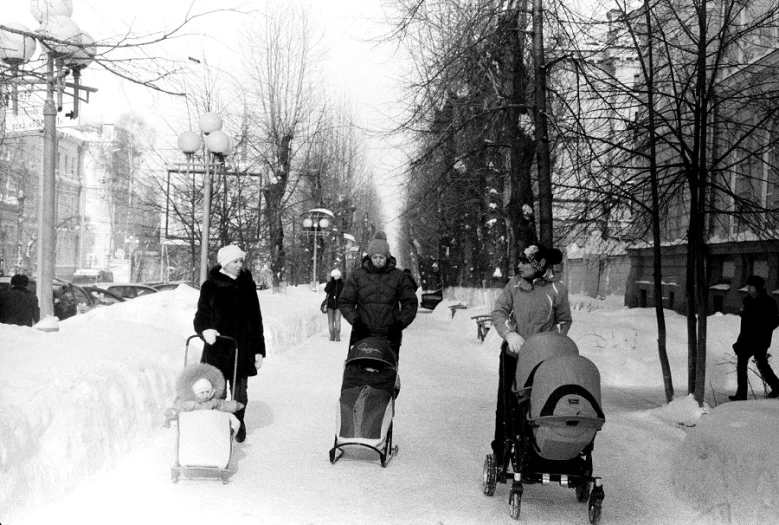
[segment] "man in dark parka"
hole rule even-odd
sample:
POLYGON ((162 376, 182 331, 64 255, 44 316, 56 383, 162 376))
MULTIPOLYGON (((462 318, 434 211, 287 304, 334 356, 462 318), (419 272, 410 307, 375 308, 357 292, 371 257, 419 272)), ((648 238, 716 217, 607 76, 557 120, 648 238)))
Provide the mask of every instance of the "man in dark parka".
MULTIPOLYGON (((255 283, 249 270, 243 268, 245 253, 237 245, 227 245, 218 251, 219 264, 210 270, 206 280, 201 286, 197 310, 194 320, 194 329, 205 341, 201 362, 213 365, 222 372, 231 389, 233 400, 248 406, 248 377, 256 376, 266 352, 261 311, 255 283), (231 344, 217 335, 233 337, 238 342, 238 362, 235 385, 233 385, 233 372, 234 354, 231 344)), ((240 429, 236 435, 236 441, 243 442, 246 436, 246 427, 244 423, 245 408, 235 413, 241 424, 240 429)))
POLYGON ((40 311, 36 295, 28 290, 29 279, 26 275, 18 274, 11 277, 11 289, 0 292, 0 323, 17 325, 22 326, 32 326, 40 320, 40 311))
POLYGON ((412 323, 417 313, 418 303, 414 287, 406 274, 396 267, 396 260, 391 254, 384 232, 378 231, 369 245, 360 267, 353 271, 346 282, 338 303, 342 315, 352 326, 350 346, 361 339, 371 336, 386 337, 393 349, 398 353, 402 339, 402 331, 412 323))
POLYGON ((761 276, 752 275, 746 279, 748 294, 743 300, 743 304, 740 310, 741 326, 738 338, 733 348, 737 356, 737 391, 735 395, 729 396, 730 400, 734 401, 747 399, 747 390, 748 384, 747 369, 750 358, 754 356, 757 367, 764 381, 772 388, 768 396, 774 398, 779 397, 779 380, 768 363, 767 351, 771 344, 772 332, 779 324, 779 316, 777 309, 776 301, 766 293, 764 280, 761 276))

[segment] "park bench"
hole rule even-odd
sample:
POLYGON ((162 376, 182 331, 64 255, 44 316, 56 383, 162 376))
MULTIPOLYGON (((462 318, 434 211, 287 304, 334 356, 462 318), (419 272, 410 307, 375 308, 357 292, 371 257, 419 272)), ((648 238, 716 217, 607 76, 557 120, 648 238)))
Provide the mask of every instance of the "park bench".
POLYGON ((477 336, 479 340, 483 342, 492 325, 492 315, 478 315, 470 317, 475 320, 477 324, 477 336))
POLYGON ((459 303, 458 304, 450 305, 449 308, 451 312, 451 318, 453 319, 457 311, 463 309, 467 309, 467 305, 466 305, 459 303))

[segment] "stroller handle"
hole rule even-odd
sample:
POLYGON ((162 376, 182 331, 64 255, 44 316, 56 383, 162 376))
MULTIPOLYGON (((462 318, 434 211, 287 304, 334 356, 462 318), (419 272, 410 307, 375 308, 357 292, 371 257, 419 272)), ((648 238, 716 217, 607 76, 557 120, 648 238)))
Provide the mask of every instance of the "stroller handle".
MULTIPOLYGON (((238 343, 236 339, 232 337, 219 335, 216 339, 223 339, 229 342, 234 350, 233 380, 232 385, 235 385, 237 378, 238 356, 238 343)), ((187 364, 188 352, 191 340, 197 338, 201 339, 205 342, 200 334, 194 334, 187 338, 185 347, 184 366, 186 367, 187 364)))

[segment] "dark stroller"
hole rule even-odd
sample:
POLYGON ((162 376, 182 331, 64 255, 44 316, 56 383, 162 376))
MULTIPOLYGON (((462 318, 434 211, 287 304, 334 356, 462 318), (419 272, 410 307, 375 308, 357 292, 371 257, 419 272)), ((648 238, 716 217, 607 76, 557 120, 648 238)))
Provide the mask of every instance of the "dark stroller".
POLYGON ((497 482, 504 483, 512 479, 509 502, 512 519, 519 519, 522 494, 526 483, 558 483, 562 486, 574 488, 579 502, 588 502, 589 519, 592 524, 599 524, 604 493, 600 477, 593 477, 592 453, 595 435, 606 421, 601 408, 600 377, 597 368, 591 361, 580 355, 575 343, 569 337, 554 333, 539 333, 528 338, 520 351, 514 388, 506 392, 506 438, 502 458, 490 453, 485 459, 483 475, 483 493, 489 496, 494 495, 497 482))
POLYGON ((334 463, 344 455, 344 447, 354 446, 366 447, 379 453, 382 467, 386 467, 398 447, 392 445, 392 436, 396 383, 398 379, 397 364, 397 355, 388 342, 384 338, 368 337, 355 343, 349 350, 345 365, 336 424, 336 434, 333 448, 329 452, 330 462, 334 463))

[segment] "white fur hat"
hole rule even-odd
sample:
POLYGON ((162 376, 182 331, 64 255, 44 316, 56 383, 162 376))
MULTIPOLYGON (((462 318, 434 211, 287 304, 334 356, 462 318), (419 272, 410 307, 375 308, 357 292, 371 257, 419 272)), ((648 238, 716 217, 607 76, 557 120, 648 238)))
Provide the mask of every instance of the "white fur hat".
POLYGON ((330 275, 335 279, 337 279, 341 278, 341 274, 340 270, 336 269, 332 270, 332 271, 330 275))
POLYGON ((231 244, 221 248, 218 252, 217 259, 220 266, 224 267, 231 262, 246 256, 246 253, 240 249, 237 245, 231 244))

